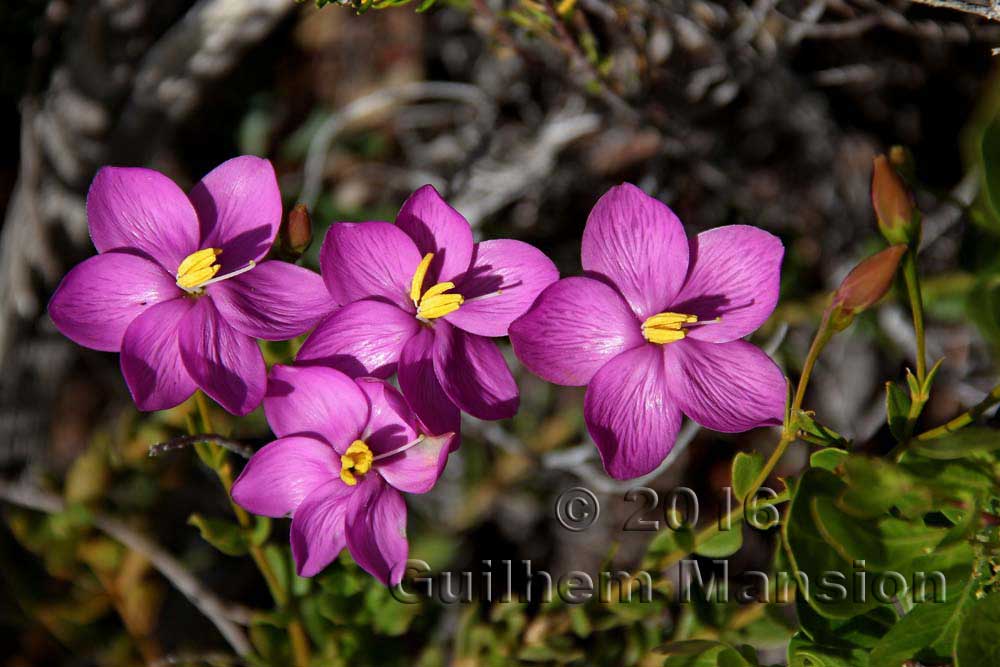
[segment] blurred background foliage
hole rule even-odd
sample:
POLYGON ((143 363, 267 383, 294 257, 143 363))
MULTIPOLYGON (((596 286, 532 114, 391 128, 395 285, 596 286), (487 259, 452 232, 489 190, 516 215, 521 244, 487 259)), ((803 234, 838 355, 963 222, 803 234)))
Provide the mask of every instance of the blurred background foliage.
MULTIPOLYGON (((113 356, 79 349, 58 336, 43 310, 63 271, 92 252, 86 232, 83 197, 96 169, 103 164, 143 164, 162 170, 186 186, 233 154, 254 153, 273 160, 287 204, 308 204, 318 240, 333 220, 391 219, 409 191, 432 182, 484 236, 522 238, 550 254, 566 276, 579 271, 579 239, 590 207, 608 187, 628 179, 671 205, 692 233, 732 222, 758 225, 780 236, 787 247, 780 306, 757 338, 796 379, 831 292, 857 261, 882 247, 869 197, 872 157, 898 144, 911 156, 897 163, 924 214, 920 260, 930 360, 944 359, 915 432, 941 424, 982 399, 996 382, 995 356, 1000 340, 1000 144, 1000 91, 990 49, 1000 42, 1000 26, 974 16, 892 0, 753 0, 347 0, 320 7, 283 0, 32 0, 0 6, 0 201, 7 212, 0 235, 0 461, 5 499, 0 535, 0 651, 5 665, 292 664, 298 626, 316 665, 705 665, 793 664, 801 667, 902 664, 903 660, 989 665, 988 648, 955 637, 996 637, 996 448, 952 442, 946 460, 912 446, 898 463, 876 457, 907 441, 891 426, 910 406, 904 368, 912 365, 914 337, 902 287, 831 340, 817 366, 804 406, 838 436, 816 445, 792 444, 767 486, 793 479, 784 529, 744 527, 699 544, 691 531, 627 532, 621 528, 641 504, 625 500, 628 488, 648 485, 664 497, 681 484, 698 493, 702 529, 730 508, 721 490, 769 454, 777 435, 764 429, 732 437, 688 428, 669 466, 649 479, 619 485, 604 474, 582 423, 582 390, 548 386, 511 361, 523 395, 519 416, 502 423, 464 422, 464 443, 435 491, 410 503, 410 552, 435 570, 491 571, 499 586, 504 558, 553 573, 648 569, 657 576, 651 603, 494 602, 401 604, 345 557, 310 582, 292 575, 286 521, 236 523, 214 469, 239 470, 241 456, 202 446, 149 454, 149 447, 187 434, 195 406, 142 416, 132 407, 113 356), (679 604, 677 553, 694 550, 706 576, 726 556, 731 587, 748 571, 782 572, 826 565, 852 573, 847 555, 880 553, 875 570, 942 566, 962 594, 943 607, 851 609, 817 609, 802 600, 679 604), (567 532, 554 519, 557 493, 580 484, 598 493, 604 512, 586 533, 567 532), (197 603, 204 592, 222 606, 209 611, 250 638, 254 656, 240 660, 197 603), (266 583, 247 554, 267 560, 276 580, 266 583), (892 549, 901 522, 907 549, 902 563, 892 549), (179 589, 177 568, 199 584, 196 591, 179 589)), ((261 412, 239 421, 214 410, 213 430, 252 448, 271 438, 261 412)), ((294 344, 264 344, 269 363, 291 359, 294 344)), ((985 412, 976 443, 995 443, 992 418, 985 412)), ((514 590, 527 588, 523 570, 514 569, 514 590)), ((301 260, 315 269, 318 242, 301 260)))

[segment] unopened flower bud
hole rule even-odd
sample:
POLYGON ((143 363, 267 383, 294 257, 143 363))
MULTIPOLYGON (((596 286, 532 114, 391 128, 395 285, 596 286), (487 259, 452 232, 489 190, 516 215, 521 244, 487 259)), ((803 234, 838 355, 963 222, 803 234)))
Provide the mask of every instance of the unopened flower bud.
POLYGON ((883 154, 874 159, 872 182, 872 203, 877 217, 879 229, 887 241, 892 244, 909 244, 916 245, 919 241, 920 226, 919 221, 919 213, 916 209, 910 192, 890 162, 883 154))
POLYGON ((299 203, 289 213, 281 229, 281 243, 283 251, 288 255, 297 257, 303 254, 309 247, 312 241, 312 227, 310 214, 306 205, 299 203))
POLYGON ((901 260, 908 247, 904 244, 897 244, 890 247, 862 261, 847 275, 835 293, 828 309, 832 326, 837 330, 845 329, 853 320, 855 316, 877 303, 889 291, 901 260))

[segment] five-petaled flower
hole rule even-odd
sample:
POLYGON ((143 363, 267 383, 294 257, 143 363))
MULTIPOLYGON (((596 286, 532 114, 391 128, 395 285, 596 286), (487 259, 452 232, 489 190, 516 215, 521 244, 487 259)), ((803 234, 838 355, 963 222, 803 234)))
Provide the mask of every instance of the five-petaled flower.
POLYGON ((528 368, 546 380, 563 385, 588 385, 584 405, 585 421, 610 475, 624 480, 655 470, 673 447, 683 414, 706 427, 726 433, 782 422, 787 386, 778 366, 758 348, 740 339, 757 329, 773 311, 778 299, 783 244, 774 236, 755 227, 736 225, 712 229, 688 240, 680 221, 669 208, 628 183, 611 189, 597 202, 588 219, 582 242, 582 263, 587 276, 566 278, 546 288, 529 311, 509 327, 515 353, 528 368))
POLYGON ((484 420, 513 417, 518 405, 518 388, 499 350, 489 337, 506 336, 510 323, 526 311, 543 288, 557 280, 559 274, 553 263, 536 248, 516 240, 491 240, 474 243, 470 224, 431 187, 426 185, 409 197, 394 222, 333 223, 321 248, 321 272, 334 301, 342 307, 317 325, 295 359, 298 365, 328 365, 355 377, 364 375, 386 378, 398 369, 398 383, 409 402, 434 434, 459 431, 459 409, 484 420))
POLYGON ((83 346, 104 351, 121 351, 121 369, 137 406, 144 411, 178 406, 199 387, 233 414, 247 414, 260 403, 266 387, 266 366, 255 339, 286 340, 304 332, 329 311, 328 297, 318 274, 281 261, 262 261, 274 241, 282 216, 281 198, 273 169, 268 161, 247 155, 225 162, 204 177, 187 196, 173 181, 152 169, 103 167, 93 181, 86 201, 90 235, 99 254, 78 265, 65 276, 49 303, 49 313, 60 332, 83 346))
POLYGON ((383 380, 368 377, 355 380, 332 368, 274 366, 263 406, 270 426, 279 439, 263 447, 251 459, 231 489, 234 501, 253 513, 273 517, 292 516, 291 546, 299 575, 312 577, 326 567, 346 546, 357 563, 382 582, 392 586, 401 580, 408 554, 406 534, 406 507, 401 493, 423 493, 432 488, 446 463, 453 434, 430 436, 397 390, 383 380))

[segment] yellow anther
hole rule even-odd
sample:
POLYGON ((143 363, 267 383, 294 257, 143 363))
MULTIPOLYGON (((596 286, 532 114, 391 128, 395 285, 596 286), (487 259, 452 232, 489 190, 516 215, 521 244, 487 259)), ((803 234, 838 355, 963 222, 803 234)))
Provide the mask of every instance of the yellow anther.
POLYGON ((419 305, 423 283, 431 263, 434 257, 434 253, 427 253, 422 259, 415 272, 411 281, 410 294, 411 299, 415 305, 419 305))
POLYGON ((683 339, 686 335, 684 325, 698 322, 697 316, 670 312, 664 312, 647 318, 642 326, 642 333, 645 339, 652 343, 663 344, 674 342, 683 339))
POLYGON ((447 293, 455 287, 454 282, 443 282, 435 284, 422 293, 424 280, 434 256, 434 253, 427 253, 422 259, 415 272, 411 282, 410 296, 417 309, 417 317, 425 321, 441 317, 457 310, 464 302, 464 297, 457 293, 447 293))
POLYGON ((368 472, 371 468, 373 460, 373 455, 370 449, 363 440, 355 440, 341 457, 341 466, 340 477, 343 482, 350 486, 356 485, 358 480, 355 474, 362 475, 368 472))
POLYGON ((222 253, 222 249, 212 248, 207 248, 195 252, 189 255, 182 261, 177 270, 177 285, 185 289, 193 289, 214 277, 222 267, 215 263, 216 258, 222 253))
POLYGON ((437 296, 442 295, 449 290, 453 289, 455 286, 453 282, 444 282, 435 284, 424 293, 421 299, 421 303, 425 303, 430 299, 437 296))

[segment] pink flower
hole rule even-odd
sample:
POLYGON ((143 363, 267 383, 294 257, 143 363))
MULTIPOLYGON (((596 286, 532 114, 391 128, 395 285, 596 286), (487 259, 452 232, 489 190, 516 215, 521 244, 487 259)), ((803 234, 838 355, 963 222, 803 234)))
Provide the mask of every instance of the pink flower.
POLYGON ((102 168, 93 181, 87 199, 88 226, 98 255, 82 262, 65 276, 49 303, 49 314, 59 330, 79 345, 103 351, 121 351, 121 369, 137 406, 142 410, 167 409, 184 401, 199 387, 233 414, 247 414, 261 402, 266 384, 266 367, 255 339, 284 340, 305 332, 329 309, 328 298, 317 273, 280 261, 262 261, 271 246, 282 217, 281 199, 273 169, 268 161, 246 155, 225 162, 203 178, 187 196, 175 183, 156 171, 137 168, 102 168))
POLYGON ((527 310, 541 290, 559 277, 554 264, 533 246, 514 240, 490 240, 474 244, 470 224, 429 185, 415 192, 403 206, 395 222, 334 223, 326 235, 321 252, 321 271, 334 301, 343 306, 317 325, 297 355, 296 364, 332 366, 354 377, 366 375, 387 378, 397 371, 403 394, 433 433, 459 431, 459 409, 484 420, 513 417, 518 407, 518 388, 499 350, 490 338, 506 335, 510 322, 527 310))
POLYGON ((430 437, 398 391, 386 382, 371 377, 352 380, 338 370, 322 367, 273 367, 264 407, 269 424, 279 439, 263 447, 251 459, 231 489, 234 501, 252 513, 273 517, 292 516, 291 546, 299 575, 314 576, 335 559, 345 545, 360 566, 387 585, 401 581, 407 559, 406 508, 401 492, 422 494, 432 488, 446 463, 453 434, 430 437))
POLYGON ((588 385, 584 403, 585 421, 609 474, 623 480, 654 471, 673 447, 683 414, 706 427, 723 432, 740 432, 757 426, 781 423, 786 395, 785 380, 775 363, 756 347, 740 339, 760 327, 777 304, 783 246, 775 236, 753 227, 736 225, 709 230, 688 241, 678 218, 669 208, 628 183, 612 189, 599 200, 590 214, 582 239, 582 263, 588 277, 568 277, 546 288, 530 310, 509 327, 516 356, 534 373, 554 383, 573 386, 588 385))

